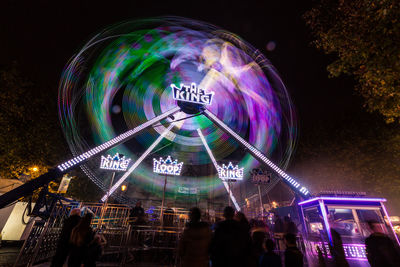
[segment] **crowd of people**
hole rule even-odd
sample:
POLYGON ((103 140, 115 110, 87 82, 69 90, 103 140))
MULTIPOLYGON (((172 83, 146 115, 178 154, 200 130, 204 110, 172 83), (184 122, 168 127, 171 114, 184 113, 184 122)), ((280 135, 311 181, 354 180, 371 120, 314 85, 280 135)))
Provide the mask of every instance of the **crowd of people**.
MULTIPOLYGON (((201 220, 202 216, 201 210, 196 207, 190 209, 188 221, 178 243, 177 256, 182 267, 205 267, 209 266, 216 267, 227 266, 236 267, 302 267, 305 259, 297 244, 297 236, 298 230, 296 224, 287 216, 282 220, 277 214, 272 225, 268 226, 262 221, 253 219, 249 221, 242 212, 236 212, 232 207, 228 206, 224 210, 223 219, 212 223, 201 220)), ((73 209, 65 221, 60 235, 56 252, 51 264, 52 267, 62 267, 66 261, 70 267, 96 266, 96 262, 101 255, 106 241, 102 235, 93 230, 91 226, 93 214, 89 212, 82 217, 80 209, 73 209)), ((365 240, 368 261, 372 267, 393 266, 400 266, 400 260, 399 249, 388 236, 383 233, 375 222, 370 222, 369 226, 372 234, 365 240)), ((331 228, 332 242, 330 249, 334 266, 349 266, 346 259, 340 234, 331 228)), ((135 218, 136 226, 145 223, 144 217, 145 213, 139 201, 129 214, 135 218)), ((321 249, 317 248, 319 259, 319 267, 327 266, 321 249)), ((170 226, 170 213, 165 212, 163 221, 170 226)))
POLYGON ((96 262, 99 258, 106 243, 105 237, 93 230, 91 225, 94 213, 88 212, 81 218, 81 210, 77 208, 70 211, 70 217, 65 220, 59 238, 56 251, 51 263, 51 267, 62 267, 67 260, 68 267, 92 267, 96 266, 96 262))
MULTIPOLYGON (((178 253, 183 267, 194 267, 211 266, 215 267, 226 266, 242 266, 255 267, 259 266, 266 267, 279 267, 284 266, 303 267, 303 253, 297 248, 296 241, 296 234, 288 232, 284 234, 285 245, 286 249, 284 253, 284 265, 282 262, 280 255, 275 252, 275 242, 273 241, 269 227, 260 221, 252 220, 249 222, 244 214, 240 212, 236 212, 232 207, 228 206, 224 210, 223 216, 224 220, 218 222, 212 226, 205 222, 200 221, 201 213, 197 207, 191 209, 189 215, 189 220, 179 242, 178 249, 178 253)), ((290 220, 286 223, 282 223, 282 228, 287 227, 290 220)))
MULTIPOLYGON (((182 266, 235 266, 282 266, 281 257, 274 252, 275 244, 270 235, 270 228, 262 222, 254 219, 249 222, 244 214, 236 211, 229 206, 224 209, 224 220, 219 220, 213 224, 201 220, 202 215, 200 209, 196 207, 192 208, 189 213, 189 219, 179 241, 177 252, 182 266)), ((69 267, 96 266, 96 262, 99 258, 106 242, 103 236, 94 230, 91 226, 93 215, 90 211, 81 217, 81 209, 73 209, 69 217, 64 222, 58 242, 57 249, 51 263, 51 267, 60 267, 67 263, 69 267)), ((287 233, 286 238, 285 266, 303 266, 303 256, 296 246, 296 236, 292 233, 287 233)), ((134 218, 134 225, 145 225, 145 212, 138 201, 129 216, 134 218)), ((167 212, 167 208, 163 218, 164 224, 170 226, 172 211, 167 212)), ((282 232, 286 229, 291 220, 286 220, 282 225, 282 232)))

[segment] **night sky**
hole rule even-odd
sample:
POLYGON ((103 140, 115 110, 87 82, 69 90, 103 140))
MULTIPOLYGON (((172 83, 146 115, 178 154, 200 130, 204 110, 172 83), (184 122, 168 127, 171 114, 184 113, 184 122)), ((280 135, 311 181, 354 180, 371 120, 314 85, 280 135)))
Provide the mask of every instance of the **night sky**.
POLYGON ((31 75, 34 80, 53 88, 57 84, 63 68, 71 56, 94 34, 105 27, 124 20, 163 15, 176 15, 206 21, 237 34, 264 53, 277 69, 290 92, 299 114, 300 120, 306 123, 306 118, 317 115, 322 118, 336 113, 339 106, 344 107, 358 100, 353 96, 351 79, 327 79, 326 65, 332 60, 310 45, 311 36, 301 16, 311 6, 304 3, 277 1, 256 1, 246 5, 234 5, 227 1, 215 4, 219 1, 202 2, 196 6, 189 4, 172 4, 168 3, 143 4, 147 1, 114 1, 105 5, 101 5, 86 1, 73 1, 60 5, 52 1, 39 1, 40 5, 29 1, 7 1, 1 9, 1 39, 0 64, 6 64, 17 59, 26 75, 31 75), (266 50, 266 44, 271 41, 276 42, 276 48, 271 52, 266 50))
MULTIPOLYGON (((23 73, 40 85, 43 90, 47 90, 56 97, 58 82, 64 66, 74 53, 94 34, 105 27, 124 20, 165 15, 181 16, 205 21, 237 34, 265 54, 279 72, 290 93, 296 109, 299 125, 299 148, 293 162, 292 171, 300 181, 312 182, 311 178, 303 179, 300 175, 307 175, 296 162, 305 162, 301 155, 303 143, 317 135, 326 143, 340 131, 356 121, 366 124, 382 124, 383 119, 378 116, 368 114, 362 107, 362 101, 353 90, 354 82, 351 77, 329 79, 326 67, 335 58, 324 54, 311 46, 312 36, 301 16, 311 7, 312 1, 242 1, 235 5, 233 1, 187 1, 183 4, 169 1, 154 2, 146 1, 113 1, 101 2, 94 1, 3 1, 0 5, 0 65, 7 65, 14 61, 18 62, 23 73), (276 42, 276 48, 272 51, 267 51, 266 46, 269 41, 276 42), (312 132, 316 126, 323 130, 319 133, 312 132)), ((368 190, 364 188, 347 188, 348 191, 368 190)), ((397 211, 400 207, 394 206, 393 209, 397 211)), ((313 184, 307 186, 312 189, 313 184)))

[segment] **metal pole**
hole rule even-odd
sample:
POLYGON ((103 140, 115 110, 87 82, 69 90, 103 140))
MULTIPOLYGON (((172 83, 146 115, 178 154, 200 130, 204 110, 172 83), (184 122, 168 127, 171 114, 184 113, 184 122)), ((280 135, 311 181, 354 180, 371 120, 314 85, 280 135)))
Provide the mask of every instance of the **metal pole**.
MULTIPOLYGON (((206 150, 210 157, 214 165, 216 170, 218 170, 218 165, 215 158, 212 153, 202 133, 200 129, 197 129, 197 131, 202 141, 204 146, 205 146, 206 150)), ((232 201, 237 211, 240 211, 240 208, 236 201, 235 197, 230 192, 229 185, 227 181, 223 179, 221 179, 222 182, 225 188, 230 196, 230 201, 232 201)))
POLYGON ((269 196, 268 192, 266 193, 268 200, 269 204, 271 204, 271 200, 269 196))
MULTIPOLYGON (((122 176, 114 185, 111 189, 110 195, 114 194, 113 193, 127 178, 139 165, 150 153, 161 141, 170 131, 175 125, 176 127, 177 122, 174 122, 169 125, 167 129, 165 129, 162 133, 151 145, 136 161, 129 169, 129 170, 125 172, 122 176)), ((106 194, 102 197, 102 201, 105 201, 107 194, 106 194)))
POLYGON ((167 180, 167 174, 165 174, 165 178, 163 191, 163 195, 161 208, 160 217, 161 226, 163 226, 163 217, 164 209, 163 211, 164 207, 165 195, 167 180))
POLYGON ((111 187, 112 187, 115 175, 115 171, 114 173, 113 171, 112 176, 108 192, 107 191, 107 196, 103 205, 102 211, 101 214, 100 220, 98 224, 98 229, 101 229, 101 227, 104 215, 105 214, 107 209, 108 199, 110 195, 111 187))
POLYGON ((258 184, 259 199, 260 200, 261 212, 262 217, 264 216, 264 212, 263 212, 264 210, 262 200, 261 192, 260 188, 260 184, 258 184))
POLYGON ((228 192, 229 206, 231 206, 231 197, 230 196, 232 195, 231 188, 231 182, 232 181, 228 180, 229 192, 228 192))

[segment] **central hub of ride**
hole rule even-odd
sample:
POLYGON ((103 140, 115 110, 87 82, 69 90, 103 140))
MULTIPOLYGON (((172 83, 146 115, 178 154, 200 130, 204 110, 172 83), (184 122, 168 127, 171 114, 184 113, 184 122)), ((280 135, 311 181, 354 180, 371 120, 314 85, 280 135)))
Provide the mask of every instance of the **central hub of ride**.
POLYGON ((195 114, 200 112, 204 110, 206 105, 211 105, 214 92, 207 92, 206 90, 202 89, 195 84, 197 83, 191 83, 191 85, 186 85, 181 83, 179 87, 174 84, 170 84, 173 91, 173 97, 176 101, 181 110, 187 114, 195 114))
POLYGON ((205 109, 204 105, 191 103, 186 102, 182 101, 177 101, 178 106, 181 108, 181 111, 187 114, 192 114, 190 115, 196 114, 203 111, 205 109))

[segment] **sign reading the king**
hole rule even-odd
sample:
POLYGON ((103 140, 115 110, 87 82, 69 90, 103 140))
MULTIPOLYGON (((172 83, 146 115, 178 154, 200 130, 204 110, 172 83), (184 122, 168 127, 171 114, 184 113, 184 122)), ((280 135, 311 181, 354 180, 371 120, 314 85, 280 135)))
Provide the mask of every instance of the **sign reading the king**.
POLYGON ((101 156, 101 162, 100 167, 101 169, 105 169, 117 171, 126 171, 127 168, 131 159, 125 159, 125 156, 124 156, 117 153, 113 156, 115 157, 111 157, 110 155, 107 155, 107 157, 101 156))
POLYGON ((217 166, 218 174, 220 179, 227 180, 242 180, 243 178, 243 172, 244 168, 239 168, 238 165, 234 166, 233 165, 230 161, 227 167, 225 164, 222 164, 222 168, 221 166, 217 166))
POLYGON ((191 85, 184 85, 182 82, 178 88, 174 83, 170 85, 173 91, 173 97, 175 100, 187 102, 204 105, 211 105, 214 92, 207 92, 203 89, 198 88, 196 84, 197 83, 191 83, 191 85))
POLYGON ((156 173, 170 175, 180 175, 183 164, 183 162, 178 163, 178 161, 177 160, 173 161, 172 160, 170 156, 168 156, 166 160, 164 160, 160 157, 159 161, 154 158, 153 159, 153 172, 156 173))

